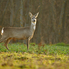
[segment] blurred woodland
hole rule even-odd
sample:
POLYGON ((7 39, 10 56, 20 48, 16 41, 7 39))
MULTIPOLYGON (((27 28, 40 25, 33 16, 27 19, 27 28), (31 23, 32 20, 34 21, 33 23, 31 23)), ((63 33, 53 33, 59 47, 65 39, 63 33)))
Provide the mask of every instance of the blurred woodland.
MULTIPOLYGON (((30 26, 31 22, 30 24, 31 21, 29 15, 29 11, 33 13, 31 14, 34 14, 38 12, 39 12, 39 15, 37 19, 38 19, 37 21, 37 25, 36 30, 34 36, 31 41, 32 42, 39 43, 43 41, 44 42, 47 44, 54 43, 52 44, 61 42, 68 43, 69 43, 69 0, 0 0, 0 32, 3 26, 4 27, 25 27, 30 26)), ((1 34, 0 37, 1 39, 1 34)))

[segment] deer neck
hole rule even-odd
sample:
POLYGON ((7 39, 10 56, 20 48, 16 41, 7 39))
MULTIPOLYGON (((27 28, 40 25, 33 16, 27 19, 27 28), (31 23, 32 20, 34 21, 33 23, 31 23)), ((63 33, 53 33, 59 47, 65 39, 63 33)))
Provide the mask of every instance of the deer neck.
POLYGON ((36 23, 31 22, 31 29, 30 27, 31 32, 34 32, 36 28, 36 23))

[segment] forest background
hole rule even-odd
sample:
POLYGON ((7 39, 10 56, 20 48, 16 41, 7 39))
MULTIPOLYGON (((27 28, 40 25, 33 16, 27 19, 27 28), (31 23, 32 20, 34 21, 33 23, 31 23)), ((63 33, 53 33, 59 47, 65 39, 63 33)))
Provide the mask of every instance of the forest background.
MULTIPOLYGON (((33 39, 32 38, 31 42, 40 43, 42 41, 46 43, 46 44, 50 44, 53 43, 51 44, 63 42, 65 43, 69 43, 69 0, 0 0, 0 32, 3 26, 4 27, 25 27, 30 26, 31 22, 29 15, 29 12, 33 12, 31 13, 34 14, 38 12, 39 12, 39 16, 38 17, 36 31, 35 31, 33 39)), ((1 34, 0 37, 1 39, 1 34)))

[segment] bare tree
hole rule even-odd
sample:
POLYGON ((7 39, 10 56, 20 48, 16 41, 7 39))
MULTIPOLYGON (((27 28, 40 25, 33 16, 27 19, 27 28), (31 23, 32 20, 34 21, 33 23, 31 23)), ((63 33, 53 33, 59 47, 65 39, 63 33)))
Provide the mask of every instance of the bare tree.
POLYGON ((50 4, 49 9, 48 22, 48 24, 47 24, 49 28, 48 29, 48 39, 49 43, 55 43, 56 41, 56 11, 55 4, 55 0, 49 0, 50 4), (51 32, 51 36, 50 34, 51 32), (51 27, 51 28, 50 29, 50 27, 51 27))
POLYGON ((19 13, 20 9, 20 2, 21 4, 20 0, 16 0, 15 3, 15 12, 14 16, 15 14, 14 21, 14 26, 18 26, 19 25, 18 21, 20 21, 19 18, 21 17, 18 17, 20 12, 19 13), (18 23, 18 24, 17 25, 17 23, 18 23))
POLYGON ((20 11, 20 27, 24 26, 23 25, 23 0, 21 0, 20 11))
POLYGON ((10 13, 11 11, 10 20, 10 26, 13 26, 14 18, 14 7, 13 0, 10 0, 10 6, 11 4, 10 13))
POLYGON ((66 1, 68 0, 64 0, 62 4, 60 16, 59 22, 59 26, 58 31, 59 29, 58 34, 58 41, 60 41, 58 42, 63 41, 64 37, 64 26, 65 22, 64 24, 65 20, 64 22, 65 18, 64 20, 65 14, 65 10, 66 6, 65 8, 66 5, 66 1), (59 38, 62 37, 62 40, 59 38), (61 31, 61 29, 62 29, 62 30, 61 31))
POLYGON ((52 24, 53 27, 52 38, 53 36, 52 41, 54 44, 56 41, 56 11, 55 4, 55 0, 51 0, 51 5, 52 9, 51 7, 52 11, 52 22, 53 26, 52 24))
MULTIPOLYGON (((7 0, 7 2, 5 8, 4 8, 2 16, 0 20, 0 23, 2 23, 5 13, 6 10, 9 2, 9 0, 7 0)), ((3 2, 2 0, 1 4, 3 2)))

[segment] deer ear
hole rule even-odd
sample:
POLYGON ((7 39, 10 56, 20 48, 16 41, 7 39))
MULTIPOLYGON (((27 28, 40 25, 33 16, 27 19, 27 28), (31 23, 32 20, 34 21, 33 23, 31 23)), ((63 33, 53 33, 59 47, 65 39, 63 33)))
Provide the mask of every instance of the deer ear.
POLYGON ((29 16, 32 17, 33 16, 31 12, 29 12, 29 16))
POLYGON ((39 11, 36 15, 35 13, 35 18, 37 18, 39 14, 39 11))

